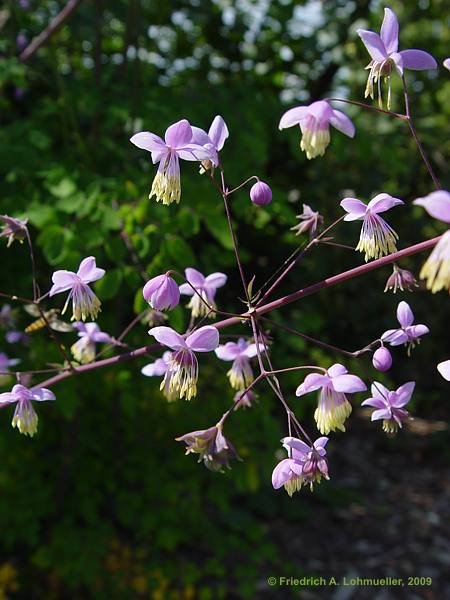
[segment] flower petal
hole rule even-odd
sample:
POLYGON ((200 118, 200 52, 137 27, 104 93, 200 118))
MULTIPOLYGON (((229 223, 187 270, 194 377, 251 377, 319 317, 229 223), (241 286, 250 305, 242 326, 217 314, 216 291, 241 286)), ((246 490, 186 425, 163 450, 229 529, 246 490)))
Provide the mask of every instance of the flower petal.
POLYGON ((184 338, 174 330, 172 328, 164 326, 156 327, 149 330, 149 335, 153 336, 157 341, 163 345, 168 347, 174 350, 178 350, 187 347, 184 338))
POLYGON ((327 376, 316 373, 308 374, 302 384, 297 388, 295 395, 299 397, 310 392, 318 389, 322 387, 327 384, 331 380, 327 376))
POLYGON ((372 413, 371 417, 371 421, 379 420, 381 419, 385 419, 387 420, 391 418, 391 414, 390 410, 385 408, 386 409, 382 409, 376 410, 372 413))
POLYGON ((399 24, 395 13, 389 8, 384 8, 384 17, 380 32, 380 36, 388 54, 393 53, 398 51, 398 47, 399 24))
POLYGON ((385 403, 381 400, 377 398, 371 398, 364 400, 361 404, 361 406, 369 406, 380 409, 385 409, 386 407, 385 403))
POLYGON ((347 370, 344 366, 339 363, 335 363, 337 364, 332 365, 327 371, 330 377, 334 377, 342 375, 347 374, 347 370))
POLYGON ((411 326, 414 321, 414 315, 409 305, 405 301, 401 301, 397 308, 397 318, 401 326, 401 327, 405 328, 411 326))
POLYGON ((363 218, 365 214, 367 209, 367 205, 361 201, 355 198, 345 198, 340 202, 340 206, 348 213, 344 218, 345 221, 351 221, 361 219, 363 218))
POLYGON ((192 129, 190 124, 185 118, 171 125, 166 131, 165 136, 165 141, 167 145, 175 149, 179 148, 186 145, 191 141, 193 134, 192 129))
POLYGON ((357 32, 364 44, 371 57, 375 61, 380 62, 384 61, 387 57, 386 49, 383 42, 378 34, 374 32, 368 30, 358 29, 357 32))
POLYGON ((205 287, 216 289, 223 286, 226 283, 227 279, 227 275, 224 274, 219 272, 216 272, 209 275, 205 278, 205 287))
POLYGON ((371 386, 371 391, 373 398, 381 400, 385 404, 389 395, 389 390, 382 384, 378 382, 374 381, 371 386))
POLYGON ((450 381, 450 359, 437 364, 437 368, 438 372, 442 375, 442 377, 448 381, 450 381))
POLYGON ((130 142, 139 148, 144 149, 151 152, 164 152, 167 147, 164 141, 158 136, 150 132, 140 132, 135 134, 130 138, 130 142))
POLYGON ((400 408, 406 405, 410 400, 415 387, 415 382, 411 381, 399 387, 396 391, 396 396, 395 400, 391 402, 392 406, 400 408))
POLYGON ((332 114, 330 121, 331 125, 344 134, 351 138, 353 138, 355 134, 355 127, 353 123, 349 117, 341 111, 333 109, 332 114))
POLYGON ((408 333, 415 338, 417 338, 429 333, 429 329, 426 325, 422 324, 417 324, 419 325, 414 325, 408 328, 408 333))
POLYGON ((388 342, 392 346, 397 346, 407 342, 408 340, 408 335, 401 329, 393 329, 385 331, 381 337, 382 341, 388 342))
POLYGON ((291 473, 290 463, 291 463, 290 459, 285 459, 278 463, 275 467, 272 474, 272 484, 275 489, 279 489, 290 479, 291 473))
POLYGON ((97 280, 101 278, 105 275, 105 270, 100 268, 96 268, 96 261, 95 257, 91 256, 82 260, 78 269, 77 274, 84 283, 89 283, 97 280))
POLYGON ((433 192, 422 198, 415 199, 413 203, 423 207, 432 217, 447 223, 450 223, 450 192, 443 190, 439 190, 433 192))
POLYGON ((234 360, 238 356, 240 355, 241 351, 237 343, 232 342, 227 342, 226 344, 218 346, 215 351, 216 356, 221 360, 228 361, 234 360))
POLYGON ((421 50, 413 49, 410 49, 399 52, 399 53, 403 60, 403 67, 413 70, 418 70, 437 69, 437 63, 435 59, 428 53, 421 50))
POLYGON ((41 401, 56 400, 56 398, 54 394, 51 390, 44 388, 36 388, 30 390, 31 394, 31 399, 35 401, 41 401))
POLYGON ((357 376, 349 374, 333 377, 332 383, 334 390, 338 392, 349 393, 353 393, 363 391, 365 391, 367 388, 366 384, 357 376))
POLYGON ((308 107, 302 106, 298 106, 287 111, 283 114, 280 120, 279 125, 279 129, 282 130, 299 124, 301 120, 307 116, 308 112, 308 107))
POLYGON ((222 149, 226 139, 229 137, 229 132, 226 124, 223 118, 218 114, 214 119, 210 127, 208 134, 216 149, 220 151, 222 149))
POLYGON ((403 201, 397 198, 393 197, 386 193, 381 193, 374 197, 369 203, 367 207, 370 212, 376 214, 387 211, 393 207, 404 203, 403 201))
POLYGON ((211 140, 207 133, 202 129, 198 127, 194 126, 192 126, 192 133, 193 133, 191 141, 192 144, 196 144, 202 146, 207 145, 205 144, 211 143, 211 140))
POLYGON ((150 377, 155 376, 161 376, 165 374, 167 370, 167 365, 163 359, 159 358, 154 362, 146 365, 141 369, 141 373, 146 376, 150 377))
POLYGON ((9 403, 16 402, 17 400, 17 398, 10 392, 0 393, 0 404, 3 403, 9 403))
POLYGON ((281 441, 286 449, 291 448, 296 450, 302 454, 307 454, 311 452, 311 447, 301 440, 297 438, 288 436, 282 439, 281 441))
POLYGON ((191 296, 195 294, 195 292, 194 290, 189 283, 183 283, 185 284, 181 284, 179 287, 180 294, 187 295, 191 296))
POLYGON ((186 268, 185 270, 185 274, 187 281, 195 287, 198 288, 202 287, 205 282, 205 278, 202 273, 193 268, 186 268))
POLYGON ((205 326, 200 328, 186 338, 186 345, 192 350, 198 352, 207 352, 217 349, 219 342, 219 333, 216 327, 212 326, 205 326))

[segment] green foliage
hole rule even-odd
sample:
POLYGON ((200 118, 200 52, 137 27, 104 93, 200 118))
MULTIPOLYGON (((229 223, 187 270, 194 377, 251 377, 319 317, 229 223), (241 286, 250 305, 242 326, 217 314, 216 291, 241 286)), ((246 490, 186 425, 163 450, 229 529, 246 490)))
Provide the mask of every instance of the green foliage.
MULTIPOLYGON (((28 218, 37 251, 38 275, 43 294, 49 289, 53 269, 75 269, 82 257, 93 254, 108 274, 94 286, 104 305, 99 320, 102 329, 117 336, 144 307, 141 271, 148 276, 192 266, 204 272, 225 271, 230 283, 217 294, 220 309, 240 312, 242 294, 221 199, 195 163, 182 163, 182 201, 167 208, 147 199, 155 169, 146 153, 128 143, 132 133, 144 129, 162 135, 169 124, 183 117, 206 129, 216 113, 224 115, 231 133, 222 156, 230 189, 254 173, 269 182, 274 192, 274 204, 260 209, 250 204, 247 187, 232 196, 231 207, 247 276, 256 276, 253 293, 303 240, 289 232, 304 202, 325 215, 328 223, 339 215, 338 201, 350 190, 366 200, 383 190, 410 201, 432 188, 404 124, 347 106, 343 109, 355 120, 358 135, 351 141, 334 131, 326 157, 309 162, 299 150, 299 130, 277 131, 278 119, 288 106, 342 93, 361 100, 369 57, 355 35, 356 24, 378 27, 382 11, 369 12, 369 1, 323 3, 320 26, 306 2, 272 2, 258 27, 253 12, 257 4, 196 1, 153 2, 141 0, 82 3, 66 24, 24 65, 16 58, 15 37, 20 30, 35 37, 63 2, 41 1, 38 10, 24 11, 11 1, 0 47, 0 186, 2 213, 28 218)), ((266 521, 282 517, 296 521, 312 518, 300 496, 291 501, 271 490, 270 477, 285 425, 284 412, 263 387, 257 407, 232 415, 227 433, 244 460, 222 475, 208 472, 173 439, 181 434, 213 425, 232 401, 224 363, 202 356, 199 398, 191 402, 166 403, 155 381, 142 377, 139 370, 151 357, 72 379, 55 387, 57 403, 39 406, 39 434, 31 441, 10 428, 11 408, 1 410, 0 467, 0 598, 21 597, 120 599, 187 599, 254 598, 259 574, 278 568, 284 556, 267 534, 266 521)), ((392 326, 398 298, 381 294, 388 269, 293 305, 272 317, 322 340, 353 350, 392 326)), ((398 350, 394 371, 385 377, 398 383, 415 375, 424 394, 416 399, 416 410, 438 415, 443 386, 429 381, 429 374, 448 349, 448 303, 444 297, 418 293, 411 300, 419 319, 428 323, 435 337, 415 351, 421 373, 398 350)), ((439 172, 448 160, 450 149, 448 131, 450 74, 408 73, 418 130, 439 172)), ((422 9, 418 3, 391 2, 402 23, 402 46, 425 48, 441 60, 448 55, 449 35, 442 25, 450 12, 442 0, 422 9)), ((343 249, 322 246, 306 257, 276 292, 279 296, 361 263, 361 257, 343 249)), ((276 365, 329 364, 339 358, 296 337, 274 334, 273 360, 276 365)), ((31 278, 26 244, 8 249, 1 245, 2 291, 30 296, 31 278)), ((40 368, 63 361, 58 349, 38 331, 29 350, 3 345, 1 350, 22 358, 24 368, 40 368)), ((418 211, 392 212, 392 222, 405 245, 437 233, 437 225, 418 211)), ((312 396, 299 403, 292 394, 300 378, 292 373, 283 379, 298 416, 310 425, 315 400, 312 396)), ((319 496, 324 502, 345 504, 349 493, 323 483, 319 496)), ((140 323, 126 339, 131 348, 148 344, 147 324, 140 323)), ((168 324, 180 330, 187 325, 187 314, 179 307, 170 314, 168 324)), ((359 230, 350 224, 338 230, 339 242, 354 244, 359 230)), ((400 89, 394 89, 394 110, 403 110, 400 89)), ((406 261, 403 267, 418 269, 422 256, 406 261)), ((67 349, 76 339, 72 334, 59 334, 67 349)), ((19 325, 25 327, 30 319, 20 310, 19 325)), ((61 307, 61 297, 55 297, 47 306, 61 307)))

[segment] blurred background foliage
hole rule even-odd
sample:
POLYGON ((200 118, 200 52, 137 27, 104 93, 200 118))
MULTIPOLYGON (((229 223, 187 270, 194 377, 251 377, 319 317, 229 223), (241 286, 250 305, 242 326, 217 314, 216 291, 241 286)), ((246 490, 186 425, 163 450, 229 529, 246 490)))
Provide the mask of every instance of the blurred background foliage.
MULTIPOLYGON (((231 134, 222 154, 227 180, 232 187, 254 173, 271 184, 274 202, 264 209, 252 206, 246 189, 233 196, 232 207, 246 272, 259 286, 302 241, 290 231, 304 202, 325 215, 327 224, 340 215, 339 201, 347 194, 367 200, 382 190, 404 199, 407 207, 390 212, 390 221, 399 233, 402 247, 443 231, 437 223, 410 205, 412 198, 431 192, 432 184, 403 123, 346 105, 335 105, 353 118, 358 131, 353 141, 334 131, 325 158, 308 161, 299 149, 299 130, 277 131, 278 119, 286 108, 332 95, 362 100, 369 58, 355 31, 359 26, 379 30, 383 6, 379 1, 203 0, 120 0, 83 2, 60 30, 24 64, 18 58, 20 47, 37 35, 65 4, 51 0, 8 1, 1 10, 0 65, 0 212, 29 218, 37 251, 39 283, 46 292, 54 268, 74 269, 82 257, 92 254, 108 274, 95 288, 104 305, 98 323, 115 336, 144 308, 141 298, 142 277, 192 265, 206 274, 217 270, 228 273, 230 283, 218 293, 219 306, 225 310, 240 311, 242 296, 220 198, 194 163, 182 163, 182 200, 179 206, 163 207, 147 199, 154 171, 147 154, 128 143, 130 135, 144 129, 162 135, 169 124, 181 118, 207 129, 216 113, 224 116, 231 134)), ((287 524, 309 517, 301 495, 291 500, 270 488, 270 476, 285 429, 284 412, 268 393, 261 391, 259 405, 233 415, 226 431, 245 460, 223 475, 207 472, 173 440, 179 434, 212 426, 233 399, 225 375, 227 365, 207 356, 202 359, 199 398, 168 405, 158 390, 158 382, 140 376, 144 360, 74 378, 55 387, 57 403, 40 407, 39 433, 32 441, 9 427, 10 409, 2 411, 0 490, 0 598, 253 598, 259 575, 282 563, 283 553, 268 533, 267 522, 282 517, 287 524)), ((382 293, 389 268, 291 305, 271 317, 321 339, 349 349, 361 347, 394 324, 398 297, 382 293)), ((435 376, 435 364, 448 356, 448 297, 420 292, 407 296, 420 322, 427 322, 432 333, 407 361, 403 350, 395 350, 395 367, 382 379, 396 387, 408 379, 418 379, 413 411, 428 418, 445 418, 448 387, 435 376)), ((408 73, 413 111, 421 137, 442 182, 448 188, 450 74, 440 67, 438 72, 408 73)), ((401 48, 419 47, 431 52, 441 65, 450 48, 449 5, 445 0, 402 2, 390 2, 401 22, 401 48)), ((360 254, 322 245, 305 258, 276 293, 276 297, 362 262, 360 254)), ((295 337, 274 333, 273 360, 278 367, 312 362, 327 366, 338 358, 295 337)), ((2 291, 30 295, 31 281, 26 247, 1 248, 2 291)), ((61 357, 42 332, 27 349, 3 343, 1 350, 22 359, 22 368, 43 368, 61 357)), ((301 405, 293 395, 298 375, 283 379, 295 409, 312 431, 314 397, 306 397, 301 405)), ((351 222, 336 229, 337 241, 355 245, 360 229, 351 222)), ((148 343, 147 327, 141 324, 126 339, 132 348, 148 343)), ((333 502, 339 480, 315 492, 317 502, 333 502)), ((186 312, 179 308, 169 315, 170 324, 180 330, 187 325, 186 312)), ((393 110, 403 111, 401 90, 395 82, 393 110)), ((374 378, 369 357, 364 357, 361 373, 374 378)), ((400 265, 416 271, 424 256, 400 265)), ((26 327, 28 317, 19 313, 20 326, 26 327)), ((433 441, 443 452, 442 436, 433 441)), ((75 339, 65 334, 67 348, 75 339)))

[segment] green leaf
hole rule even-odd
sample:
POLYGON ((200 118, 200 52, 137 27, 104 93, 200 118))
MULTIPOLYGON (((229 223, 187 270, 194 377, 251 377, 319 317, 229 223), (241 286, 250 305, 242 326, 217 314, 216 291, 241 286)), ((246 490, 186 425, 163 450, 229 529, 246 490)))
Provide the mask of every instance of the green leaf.
POLYGON ((122 271, 119 269, 112 269, 114 270, 107 271, 103 278, 96 282, 95 287, 96 292, 102 300, 107 300, 112 298, 116 295, 118 291, 123 278, 122 271))
POLYGON ((204 219, 207 228, 210 232, 221 245, 225 248, 229 250, 233 250, 233 243, 231 235, 226 218, 221 215, 211 215, 204 219))
POLYGON ((71 179, 67 178, 63 178, 55 185, 48 185, 49 191, 55 196, 59 198, 66 198, 72 195, 76 190, 76 185, 71 179))
POLYGON ((43 253, 48 262, 52 265, 56 265, 62 262, 68 253, 67 242, 74 236, 69 230, 65 229, 60 226, 55 224, 47 227, 38 237, 37 242, 42 248, 43 253))

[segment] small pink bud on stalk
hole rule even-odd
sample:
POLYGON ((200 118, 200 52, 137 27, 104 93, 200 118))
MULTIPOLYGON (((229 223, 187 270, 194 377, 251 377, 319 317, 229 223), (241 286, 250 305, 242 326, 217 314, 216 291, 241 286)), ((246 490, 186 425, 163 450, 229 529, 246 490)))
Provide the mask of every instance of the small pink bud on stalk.
POLYGON ((272 201, 272 191, 269 185, 262 181, 258 181, 250 188, 250 198, 253 203, 259 206, 264 206, 270 204, 272 201))
POLYGON ((387 371, 391 368, 392 364, 392 356, 390 352, 386 347, 382 346, 375 351, 373 357, 372 361, 373 365, 378 371, 383 372, 387 371))

